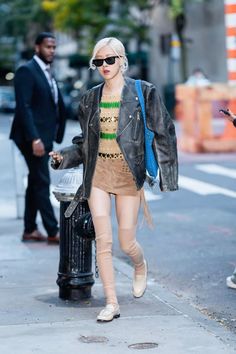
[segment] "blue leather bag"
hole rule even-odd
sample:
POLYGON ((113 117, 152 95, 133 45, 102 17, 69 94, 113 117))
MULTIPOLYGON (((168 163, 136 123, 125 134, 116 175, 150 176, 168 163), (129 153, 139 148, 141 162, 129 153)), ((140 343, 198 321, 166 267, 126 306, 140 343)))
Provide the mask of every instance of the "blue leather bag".
POLYGON ((145 103, 143 93, 142 91, 141 80, 135 80, 135 85, 140 104, 142 112, 143 122, 144 122, 145 144, 145 162, 146 170, 148 174, 149 184, 153 184, 156 182, 158 173, 158 164, 153 150, 152 143, 153 145, 154 134, 152 131, 147 128, 146 120, 145 103))

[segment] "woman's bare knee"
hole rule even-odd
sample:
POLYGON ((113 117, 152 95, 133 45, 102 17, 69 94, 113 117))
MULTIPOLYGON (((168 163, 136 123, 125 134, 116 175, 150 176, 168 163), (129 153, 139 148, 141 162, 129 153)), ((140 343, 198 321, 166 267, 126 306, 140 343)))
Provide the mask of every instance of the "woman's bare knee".
POLYGON ((91 212, 93 218, 99 216, 110 216, 111 203, 110 194, 98 188, 94 187, 92 187, 90 197, 88 200, 89 208, 91 212))
POLYGON ((140 197, 134 196, 117 196, 116 199, 116 212, 119 228, 125 229, 129 229, 134 227, 137 223, 140 204, 140 197))

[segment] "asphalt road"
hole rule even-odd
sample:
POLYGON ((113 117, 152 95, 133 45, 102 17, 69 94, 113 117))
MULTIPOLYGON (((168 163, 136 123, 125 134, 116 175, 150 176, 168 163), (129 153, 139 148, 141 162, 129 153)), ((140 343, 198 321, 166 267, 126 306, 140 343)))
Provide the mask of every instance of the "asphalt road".
MULTIPOLYGON (((236 169, 235 164, 236 154, 194 155, 180 153, 180 188, 179 192, 163 193, 158 192, 158 196, 147 195, 155 226, 153 230, 144 225, 138 228, 138 239, 143 246, 149 267, 149 278, 163 285, 172 292, 183 298, 207 316, 220 322, 236 333, 236 290, 228 289, 225 284, 226 277, 231 274, 236 264, 236 220, 235 215, 236 193, 236 169)), ((15 195, 15 178, 12 149, 11 143, 7 140, 10 124, 10 116, 0 115, 0 149, 1 153, 0 166, 1 173, 0 178, 1 185, 0 204, 0 218, 9 217, 16 218, 15 195)), ((67 145, 79 131, 77 123, 73 121, 67 125, 66 137, 63 145, 67 145)), ((120 251, 116 236, 116 227, 114 222, 114 254, 129 262, 120 251)), ((62 172, 52 172, 52 185, 57 184, 62 172)), ((58 204, 54 201, 55 208, 58 214, 58 204)))

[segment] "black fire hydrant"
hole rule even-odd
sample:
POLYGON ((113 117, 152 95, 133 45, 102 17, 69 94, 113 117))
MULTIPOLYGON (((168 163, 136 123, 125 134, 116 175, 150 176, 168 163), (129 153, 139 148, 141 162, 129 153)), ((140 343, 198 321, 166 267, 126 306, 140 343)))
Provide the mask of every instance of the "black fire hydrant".
POLYGON ((76 300, 87 299, 91 297, 91 289, 94 283, 94 280, 92 270, 92 241, 95 236, 87 201, 80 202, 71 216, 66 218, 64 214, 72 199, 78 187, 82 183, 81 168, 75 168, 67 171, 54 190, 55 197, 60 201, 60 256, 57 283, 59 287, 59 297, 65 300, 76 300))

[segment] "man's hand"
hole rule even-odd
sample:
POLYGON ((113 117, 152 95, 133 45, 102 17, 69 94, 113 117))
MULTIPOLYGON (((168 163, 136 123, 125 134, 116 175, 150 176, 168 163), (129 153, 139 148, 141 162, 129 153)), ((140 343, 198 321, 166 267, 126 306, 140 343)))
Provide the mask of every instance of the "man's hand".
POLYGON ((226 117, 228 118, 228 121, 229 119, 232 123, 236 118, 236 115, 229 109, 226 110, 228 111, 230 115, 226 117))
POLYGON ((43 142, 39 139, 37 139, 32 141, 32 145, 33 155, 38 156, 36 157, 40 157, 44 155, 45 153, 45 148, 43 142))
POLYGON ((49 155, 52 159, 54 163, 61 163, 62 159, 63 161, 63 156, 58 152, 52 151, 49 153, 49 155))

